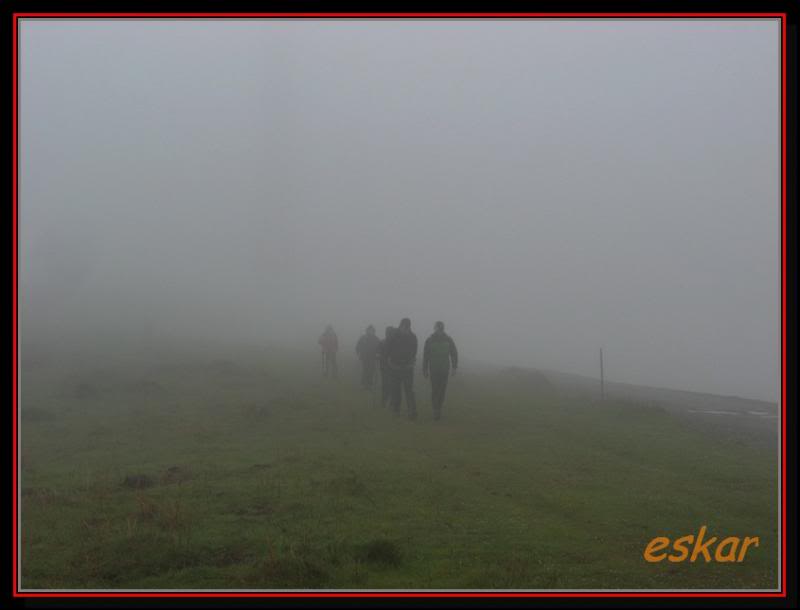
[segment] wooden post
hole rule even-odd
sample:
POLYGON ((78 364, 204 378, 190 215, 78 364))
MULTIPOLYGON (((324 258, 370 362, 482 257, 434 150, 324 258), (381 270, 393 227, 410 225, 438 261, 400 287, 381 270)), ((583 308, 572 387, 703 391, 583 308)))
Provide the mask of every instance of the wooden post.
POLYGON ((603 356, 603 351, 601 346, 600 351, 600 366, 601 388, 601 400, 605 400, 604 379, 603 356))

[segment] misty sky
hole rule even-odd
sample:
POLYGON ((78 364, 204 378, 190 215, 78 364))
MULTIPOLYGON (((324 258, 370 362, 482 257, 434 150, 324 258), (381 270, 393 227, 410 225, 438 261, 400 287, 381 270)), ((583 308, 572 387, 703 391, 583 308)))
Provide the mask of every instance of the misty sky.
POLYGON ((120 343, 190 336, 314 348, 325 323, 332 323, 349 352, 367 322, 382 328, 408 315, 422 342, 438 319, 444 320, 464 359, 553 369, 598 376, 598 348, 603 345, 610 380, 778 400, 780 350, 780 28, 778 20, 214 21, 22 20, 20 42, 20 205, 22 342, 35 337, 65 343, 112 337, 120 343))

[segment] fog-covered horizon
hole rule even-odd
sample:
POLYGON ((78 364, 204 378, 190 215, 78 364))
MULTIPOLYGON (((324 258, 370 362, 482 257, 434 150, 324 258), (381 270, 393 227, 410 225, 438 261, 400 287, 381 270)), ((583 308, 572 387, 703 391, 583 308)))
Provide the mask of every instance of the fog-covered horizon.
POLYGON ((490 362, 598 376, 598 349, 604 348, 606 377, 613 381, 778 401, 780 352, 780 24, 778 20, 307 20, 22 20, 20 31, 20 304, 23 344, 91 344, 95 339, 124 349, 186 339, 313 348, 326 323, 337 329, 342 350, 351 350, 367 323, 382 329, 408 316, 421 344, 437 320, 444 320, 465 361, 490 362))

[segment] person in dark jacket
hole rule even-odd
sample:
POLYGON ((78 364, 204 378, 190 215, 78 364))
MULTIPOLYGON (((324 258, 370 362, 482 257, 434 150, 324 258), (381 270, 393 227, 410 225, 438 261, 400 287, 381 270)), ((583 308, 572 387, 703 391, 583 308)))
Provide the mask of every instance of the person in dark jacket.
POLYGON ((435 420, 439 420, 441 416, 441 411, 444 400, 452 362, 452 371, 455 375, 458 365, 458 353, 454 341, 444 330, 444 323, 440 321, 435 323, 434 332, 425 342, 423 352, 423 375, 426 379, 430 377, 431 387, 431 399, 435 420))
POLYGON ((337 378, 337 373, 336 354, 338 350, 338 338, 331 325, 328 325, 318 341, 322 349, 323 374, 328 377, 329 373, 333 378, 337 378))
POLYGON ((388 339, 386 345, 388 369, 392 378, 392 406, 395 413, 399 413, 403 394, 405 395, 409 419, 416 419, 417 413, 413 385, 414 368, 418 349, 418 343, 416 335, 411 331, 411 321, 405 317, 400 323, 398 330, 388 339))
POLYGON ((388 340, 396 330, 395 327, 390 326, 385 328, 385 338, 380 341, 377 353, 377 357, 381 378, 381 405, 385 407, 391 404, 392 395, 392 377, 389 370, 387 362, 387 352, 386 345, 388 340))
POLYGON ((366 329, 365 334, 361 336, 356 346, 356 352, 362 364, 362 374, 361 383, 363 388, 368 389, 372 388, 374 380, 377 356, 377 352, 380 341, 376 335, 374 326, 370 325, 366 329))

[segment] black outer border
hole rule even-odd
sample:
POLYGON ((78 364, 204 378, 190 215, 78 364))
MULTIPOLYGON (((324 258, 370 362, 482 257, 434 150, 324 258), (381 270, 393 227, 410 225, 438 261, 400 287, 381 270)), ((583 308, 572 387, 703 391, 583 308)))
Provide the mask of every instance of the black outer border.
MULTIPOLYGON (((796 328, 797 280, 797 60, 798 4, 791 0, 742 1, 682 0, 671 2, 664 0, 549 0, 537 2, 508 1, 496 6, 477 6, 477 2, 443 3, 425 7, 414 1, 405 5, 395 2, 383 7, 351 1, 338 6, 322 0, 277 0, 273 1, 231 0, 224 2, 212 0, 119 0, 115 2, 95 0, 9 0, 0 3, 0 68, 9 100, 12 92, 12 67, 13 13, 94 12, 555 12, 597 12, 680 13, 732 12, 786 13, 786 190, 786 311, 786 463, 786 499, 787 577, 785 598, 683 597, 638 598, 632 597, 578 598, 573 597, 501 598, 371 598, 367 597, 339 598, 18 598, 12 597, 11 557, 12 505, 10 477, 5 478, 3 509, 9 517, 2 522, 4 572, 0 592, 9 607, 53 608, 130 607, 152 606, 161 607, 281 607, 292 608, 325 606, 354 607, 400 607, 437 605, 443 607, 646 607, 749 607, 772 608, 797 606, 797 432, 796 328)), ((0 176, 7 194, 5 211, 8 222, 5 272, 9 274, 5 285, 13 287, 13 248, 15 236, 11 162, 0 176)), ((9 400, 9 407, 5 411, 5 441, 1 459, 4 473, 13 471, 13 400, 9 400)), ((8 151, 12 141, 12 103, 0 126, 8 151)), ((9 342, 13 345, 14 337, 10 320, 5 327, 9 342)), ((10 366, 6 370, 15 370, 13 349, 10 366)))

